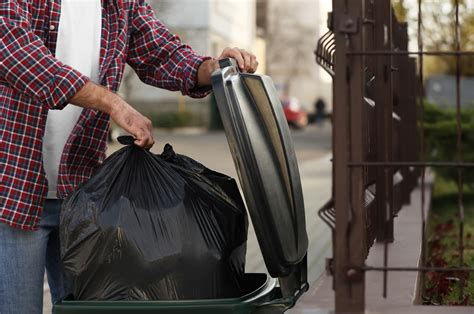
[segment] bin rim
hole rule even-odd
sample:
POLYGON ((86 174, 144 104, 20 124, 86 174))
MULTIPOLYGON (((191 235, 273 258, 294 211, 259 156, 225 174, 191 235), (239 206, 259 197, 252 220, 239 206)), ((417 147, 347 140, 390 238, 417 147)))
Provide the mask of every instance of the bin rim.
POLYGON ((55 306, 66 305, 85 305, 108 304, 112 304, 118 306, 122 305, 139 304, 145 306, 149 305, 151 306, 159 304, 170 305, 182 305, 205 304, 211 301, 217 304, 221 303, 223 304, 237 302, 250 303, 254 302, 263 296, 269 293, 278 287, 278 280, 263 273, 251 273, 246 275, 258 276, 261 277, 265 276, 265 280, 255 289, 239 297, 233 298, 205 299, 181 300, 159 300, 137 301, 129 300, 131 301, 123 300, 116 301, 80 300, 71 300, 63 299, 56 303, 55 306))

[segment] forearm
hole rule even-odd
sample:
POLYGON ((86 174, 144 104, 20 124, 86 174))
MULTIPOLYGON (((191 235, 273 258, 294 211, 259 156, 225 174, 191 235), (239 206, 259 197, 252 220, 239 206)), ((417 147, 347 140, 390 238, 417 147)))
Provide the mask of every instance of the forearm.
POLYGON ((82 107, 101 111, 106 113, 111 114, 113 110, 117 110, 126 105, 125 101, 121 99, 118 95, 101 86, 91 82, 88 82, 85 86, 76 93, 69 101, 72 104, 82 107))
POLYGON ((152 124, 150 120, 142 115, 116 94, 103 87, 88 81, 69 101, 69 103, 85 108, 97 110, 107 113, 117 124, 136 138, 135 143, 139 146, 149 148, 154 144, 152 124))

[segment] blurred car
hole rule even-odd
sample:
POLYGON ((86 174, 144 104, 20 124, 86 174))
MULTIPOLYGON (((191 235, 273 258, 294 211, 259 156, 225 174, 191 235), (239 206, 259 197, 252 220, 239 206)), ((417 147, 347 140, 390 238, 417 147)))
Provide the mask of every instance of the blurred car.
POLYGON ((298 99, 294 97, 285 97, 280 99, 283 107, 284 112, 286 119, 290 126, 300 129, 305 128, 308 124, 309 119, 307 113, 301 105, 298 99))

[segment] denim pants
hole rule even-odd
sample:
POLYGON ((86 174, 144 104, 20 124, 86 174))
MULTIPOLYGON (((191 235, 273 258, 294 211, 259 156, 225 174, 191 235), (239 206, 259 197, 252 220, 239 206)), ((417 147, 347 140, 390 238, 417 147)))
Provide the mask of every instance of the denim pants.
POLYGON ((42 217, 38 231, 24 231, 12 228, 0 222, 0 314, 41 314, 43 306, 43 281, 46 268, 53 303, 66 296, 69 291, 70 284, 62 270, 60 263, 59 230, 59 213, 61 205, 61 200, 46 200, 42 217))

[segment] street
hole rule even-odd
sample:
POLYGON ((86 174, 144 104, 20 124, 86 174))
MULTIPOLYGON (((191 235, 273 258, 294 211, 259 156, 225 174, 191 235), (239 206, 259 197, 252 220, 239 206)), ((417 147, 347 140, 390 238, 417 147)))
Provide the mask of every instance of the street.
MULTIPOLYGON (((298 159, 305 202, 308 235, 310 240, 308 259, 309 283, 315 281, 324 270, 325 258, 331 255, 331 236, 329 228, 318 218, 317 211, 330 197, 331 191, 331 130, 330 123, 320 126, 311 125, 304 130, 292 130, 295 147, 298 159)), ((159 154, 165 143, 170 143, 176 152, 193 158, 212 169, 237 178, 231 155, 223 132, 203 132, 192 130, 188 132, 175 132, 155 131, 155 137, 156 143, 152 151, 159 154)), ((264 264, 252 225, 249 227, 246 272, 266 272, 264 264)), ((45 281, 44 314, 51 312, 51 306, 49 290, 45 281)), ((109 148, 109 154, 120 148, 121 144, 112 144, 109 148)))

